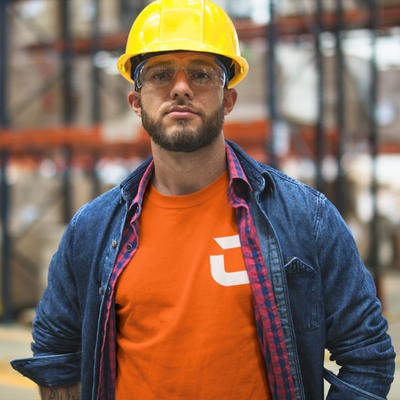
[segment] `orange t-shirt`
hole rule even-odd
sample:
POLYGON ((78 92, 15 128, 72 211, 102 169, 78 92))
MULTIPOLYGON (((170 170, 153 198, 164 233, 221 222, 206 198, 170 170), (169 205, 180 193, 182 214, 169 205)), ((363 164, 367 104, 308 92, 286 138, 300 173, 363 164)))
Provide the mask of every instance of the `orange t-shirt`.
POLYGON ((162 196, 150 183, 147 188, 139 221, 139 246, 137 252, 118 279, 115 298, 117 322, 117 363, 116 400, 163 400, 176 399, 199 400, 263 400, 272 399, 267 380, 267 372, 256 332, 251 290, 240 246, 235 209, 228 204, 227 199, 229 171, 201 191, 185 196, 162 196))

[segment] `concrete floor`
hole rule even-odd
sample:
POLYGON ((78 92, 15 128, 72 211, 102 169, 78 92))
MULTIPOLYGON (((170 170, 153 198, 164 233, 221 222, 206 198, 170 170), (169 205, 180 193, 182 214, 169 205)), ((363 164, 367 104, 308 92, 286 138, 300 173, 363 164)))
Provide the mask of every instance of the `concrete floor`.
POLYGON ((30 348, 31 337, 30 328, 18 325, 0 325, 0 400, 39 400, 40 398, 37 385, 14 370, 12 368, 9 362, 10 359, 25 357, 31 357, 32 355, 30 348))
MULTIPOLYGON (((12 369, 9 363, 10 359, 31 356, 30 344, 31 340, 30 328, 16 324, 0 325, 0 400, 40 400, 38 389, 35 384, 12 369)), ((382 278, 382 290, 383 296, 384 314, 389 322, 389 333, 392 338, 396 353, 400 354, 400 271, 387 271, 382 278)), ((400 364, 396 361, 396 372, 395 379, 387 400, 400 400, 400 379, 397 374, 400 374, 400 364)), ((326 367, 335 372, 339 371, 337 365, 327 360, 326 367)), ((328 389, 328 385, 326 385, 326 393, 328 389)))

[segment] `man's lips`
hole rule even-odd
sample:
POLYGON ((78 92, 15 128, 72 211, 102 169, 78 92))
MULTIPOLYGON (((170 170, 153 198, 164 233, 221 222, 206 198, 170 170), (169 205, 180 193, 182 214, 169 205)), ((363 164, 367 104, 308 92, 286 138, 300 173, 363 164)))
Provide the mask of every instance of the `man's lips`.
POLYGON ((168 110, 167 115, 177 118, 189 118, 194 116, 198 114, 188 107, 182 106, 176 106, 178 107, 173 107, 169 112, 168 110))

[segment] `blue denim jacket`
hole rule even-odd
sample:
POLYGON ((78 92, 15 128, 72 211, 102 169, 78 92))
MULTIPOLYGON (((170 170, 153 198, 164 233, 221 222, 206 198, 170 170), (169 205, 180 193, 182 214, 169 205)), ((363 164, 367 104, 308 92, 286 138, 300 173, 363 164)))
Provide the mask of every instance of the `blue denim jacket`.
MULTIPOLYGON (((273 287, 290 363, 297 399, 318 400, 323 399, 323 377, 331 384, 328 400, 369 400, 386 398, 393 378, 395 354, 387 331, 387 322, 382 316, 373 281, 360 259, 356 245, 349 230, 333 205, 320 193, 249 157, 234 143, 229 142, 236 154, 253 188, 251 196, 255 222, 264 258, 273 287), (333 358, 342 368, 337 376, 323 368, 325 347, 329 350, 333 358)), ((82 400, 95 399, 99 370, 99 361, 102 332, 101 310, 109 291, 107 287, 117 254, 129 203, 136 192, 140 179, 150 160, 147 160, 120 185, 81 208, 71 221, 50 266, 48 286, 38 307, 34 325, 32 349, 35 357, 10 361, 14 368, 41 386, 54 386, 67 385, 78 381, 82 381, 82 400)))

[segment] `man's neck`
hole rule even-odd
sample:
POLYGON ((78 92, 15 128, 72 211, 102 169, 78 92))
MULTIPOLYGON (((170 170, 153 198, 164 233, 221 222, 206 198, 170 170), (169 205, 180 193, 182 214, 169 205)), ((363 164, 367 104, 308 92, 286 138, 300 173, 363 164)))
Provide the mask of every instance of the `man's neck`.
POLYGON ((185 195, 194 193, 206 187, 223 174, 228 169, 226 157, 225 143, 222 134, 213 144, 207 147, 191 153, 176 153, 165 150, 152 143, 152 148, 154 163, 154 173, 152 178, 152 182, 157 191, 163 195, 174 196, 185 195))

